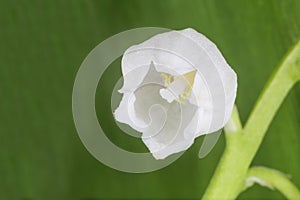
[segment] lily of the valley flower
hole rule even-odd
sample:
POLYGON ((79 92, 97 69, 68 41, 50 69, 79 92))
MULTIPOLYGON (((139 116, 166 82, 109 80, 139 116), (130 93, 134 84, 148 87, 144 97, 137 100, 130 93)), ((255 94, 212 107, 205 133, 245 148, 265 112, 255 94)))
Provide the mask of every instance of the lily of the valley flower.
POLYGON ((237 84, 237 78, 235 73, 226 62, 222 55, 214 44, 204 36, 192 29, 185 29, 180 31, 172 31, 165 33, 159 34, 140 44, 133 46, 126 50, 122 59, 122 70, 124 81, 124 86, 118 91, 124 95, 119 106, 114 113, 117 121, 128 124, 134 129, 141 132, 143 141, 156 159, 162 159, 172 154, 185 150, 191 146, 195 138, 201 135, 214 132, 222 128, 230 118, 236 96, 237 84), (221 122, 214 126, 213 115, 218 115, 222 118, 221 122), (222 97, 221 107, 215 104, 220 104, 220 101, 213 100, 222 97))

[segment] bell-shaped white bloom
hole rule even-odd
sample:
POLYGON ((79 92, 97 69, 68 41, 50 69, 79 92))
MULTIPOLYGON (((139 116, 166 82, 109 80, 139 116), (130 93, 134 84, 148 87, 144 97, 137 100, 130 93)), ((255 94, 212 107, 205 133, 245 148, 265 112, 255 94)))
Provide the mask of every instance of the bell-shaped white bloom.
POLYGON ((214 44, 204 36, 192 29, 188 28, 180 31, 172 31, 160 34, 153 37, 140 44, 133 46, 126 50, 122 59, 122 70, 124 81, 124 86, 118 91, 124 95, 119 106, 114 113, 117 121, 127 124, 136 130, 142 133, 142 140, 156 159, 162 159, 172 154, 185 150, 191 146, 195 138, 201 135, 214 132, 222 128, 230 118, 236 97, 237 85, 237 78, 235 73, 226 62, 222 55, 214 44))

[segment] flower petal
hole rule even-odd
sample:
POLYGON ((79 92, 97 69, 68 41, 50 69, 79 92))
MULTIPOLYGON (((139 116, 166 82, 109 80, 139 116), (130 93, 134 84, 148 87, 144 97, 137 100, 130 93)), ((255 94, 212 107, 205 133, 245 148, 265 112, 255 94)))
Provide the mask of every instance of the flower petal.
MULTIPOLYGON (((194 134, 186 134, 190 137, 185 137, 184 133, 187 126, 190 122, 190 120, 198 109, 194 105, 188 104, 184 105, 175 101, 164 108, 166 109, 167 116, 166 120, 159 132, 156 132, 153 136, 153 126, 151 125, 144 131, 142 137, 143 141, 149 149, 150 151, 156 159, 163 159, 168 156, 174 153, 180 152, 185 150, 192 145, 194 140, 195 136, 194 134)), ((153 118, 158 117, 153 112, 153 118)))
POLYGON ((147 66, 143 66, 127 72, 127 73, 124 77, 124 84, 122 88, 118 91, 124 94, 119 106, 114 113, 115 119, 120 122, 125 123, 132 127, 134 129, 141 132, 148 126, 149 120, 148 111, 152 105, 159 103, 165 103, 165 101, 160 97, 158 92, 161 88, 163 84, 160 74, 156 72, 153 63, 151 63, 147 66), (146 75, 142 74, 143 80, 140 80, 140 73, 144 73, 146 70, 146 75), (146 90, 147 95, 143 94, 146 90), (134 90, 130 89, 131 86, 134 90), (137 76, 137 79, 133 78, 137 76), (149 97, 143 98, 149 95, 149 97))
MULTIPOLYGON (((215 44, 213 43, 203 35, 194 30, 190 28, 181 31, 182 34, 188 37, 194 41, 200 46, 205 49, 209 57, 210 57, 219 73, 224 88, 225 98, 225 113, 224 122, 222 127, 227 123, 231 115, 235 100, 236 96, 237 88, 237 76, 236 74, 228 64, 215 44)), ((201 93, 201 88, 199 83, 198 87, 195 83, 196 87, 194 91, 192 92, 195 94, 201 93)), ((201 99, 206 97, 206 93, 204 96, 200 96, 199 98, 201 99)), ((202 104, 196 104, 199 105, 204 105, 202 104)), ((212 132, 216 131, 217 130, 213 130, 212 132)))

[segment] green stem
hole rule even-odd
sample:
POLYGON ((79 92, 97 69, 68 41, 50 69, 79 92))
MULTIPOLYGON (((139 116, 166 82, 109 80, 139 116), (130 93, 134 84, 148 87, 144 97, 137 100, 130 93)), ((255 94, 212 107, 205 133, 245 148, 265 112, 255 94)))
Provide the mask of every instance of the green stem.
POLYGON ((278 190, 288 199, 294 200, 295 199, 300 199, 300 192, 296 186, 292 183, 287 175, 275 170, 264 167, 253 167, 248 170, 247 177, 248 183, 250 184, 248 187, 252 185, 255 181, 263 186, 266 186, 272 188, 270 189, 275 188, 278 190))
POLYGON ((254 156, 261 143, 266 132, 278 109, 289 92, 296 82, 300 80, 300 40, 294 48, 290 51, 271 77, 270 80, 265 87, 252 112, 244 128, 245 138, 252 147, 251 160, 254 156))
MULTIPOLYGON (((243 130, 232 131, 231 124, 229 128, 225 127, 226 137, 226 147, 215 173, 202 199, 233 199, 237 197, 239 193, 243 190, 245 178, 249 167, 276 112, 291 88, 300 78, 300 40, 296 45, 287 55, 271 77, 268 83, 265 87, 252 112, 243 130)), ((232 116, 232 120, 239 126, 239 120, 235 119, 235 111, 232 116)))

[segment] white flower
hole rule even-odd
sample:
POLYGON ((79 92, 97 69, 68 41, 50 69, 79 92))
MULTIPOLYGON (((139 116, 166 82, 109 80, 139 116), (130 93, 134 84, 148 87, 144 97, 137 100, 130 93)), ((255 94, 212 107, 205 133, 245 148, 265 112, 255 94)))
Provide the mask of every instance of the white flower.
POLYGON ((191 146, 195 138, 201 135, 214 132, 222 128, 230 118, 236 96, 237 84, 237 78, 235 73, 226 62, 222 55, 214 44, 204 36, 192 29, 188 28, 180 31, 171 31, 157 35, 140 44, 133 46, 126 50, 122 59, 122 70, 124 81, 124 86, 118 91, 124 95, 119 106, 114 113, 117 121, 130 125, 134 129, 141 132, 143 141, 156 159, 162 159, 172 154, 185 150, 191 146))

